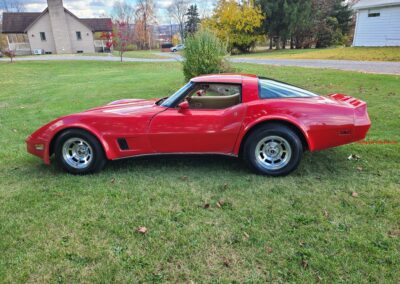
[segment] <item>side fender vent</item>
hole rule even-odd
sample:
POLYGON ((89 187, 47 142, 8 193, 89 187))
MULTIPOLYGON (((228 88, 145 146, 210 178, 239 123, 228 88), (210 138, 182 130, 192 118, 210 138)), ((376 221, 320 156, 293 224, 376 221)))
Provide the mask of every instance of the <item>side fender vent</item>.
POLYGON ((119 145, 119 148, 122 150, 129 150, 129 146, 125 138, 118 138, 117 141, 119 145))

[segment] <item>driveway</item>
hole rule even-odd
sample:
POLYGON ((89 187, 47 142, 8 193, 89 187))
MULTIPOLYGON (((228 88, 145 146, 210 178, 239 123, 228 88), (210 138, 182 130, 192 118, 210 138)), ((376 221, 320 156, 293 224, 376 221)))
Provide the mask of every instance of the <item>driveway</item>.
MULTIPOLYGON (((290 66, 318 68, 325 68, 349 71, 383 74, 400 75, 400 62, 389 62, 367 61, 332 60, 317 60, 295 59, 266 59, 244 58, 233 57, 229 59, 231 62, 238 63, 244 63, 281 66, 290 66)), ((115 56, 95 56, 73 55, 43 55, 41 56, 35 56, 19 57, 14 60, 18 61, 63 60, 78 60, 101 61, 111 61, 115 62, 120 61, 120 58, 115 56)), ((173 54, 167 54, 171 58, 159 59, 137 58, 130 58, 124 57, 123 62, 168 62, 181 61, 183 57, 173 54)), ((7 58, 0 58, 0 61, 7 61, 7 58)))

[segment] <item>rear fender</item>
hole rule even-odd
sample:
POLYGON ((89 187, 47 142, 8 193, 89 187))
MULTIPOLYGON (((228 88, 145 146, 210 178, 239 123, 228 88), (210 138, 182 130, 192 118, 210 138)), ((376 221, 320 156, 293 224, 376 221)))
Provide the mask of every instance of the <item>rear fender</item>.
POLYGON ((265 124, 269 122, 278 122, 276 123, 282 122, 286 124, 289 124, 294 127, 299 131, 300 131, 304 138, 308 148, 310 151, 314 151, 314 144, 308 134, 306 126, 305 126, 293 119, 283 116, 271 116, 267 117, 262 117, 256 120, 249 124, 243 126, 235 145, 234 152, 235 155, 239 155, 241 145, 244 139, 249 132, 253 129, 259 125, 265 124))

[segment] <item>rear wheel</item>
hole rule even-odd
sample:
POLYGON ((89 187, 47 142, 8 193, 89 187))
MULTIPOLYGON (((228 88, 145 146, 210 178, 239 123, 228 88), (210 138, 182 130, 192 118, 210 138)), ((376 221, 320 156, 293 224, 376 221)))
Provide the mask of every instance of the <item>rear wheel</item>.
POLYGON ((278 176, 286 175, 295 170, 298 166, 300 162, 303 150, 301 141, 297 134, 290 128, 279 124, 269 124, 255 130, 245 141, 243 157, 250 168, 257 173, 265 175, 278 176))
POLYGON ((65 131, 58 136, 55 142, 55 158, 58 165, 64 170, 73 174, 87 174, 97 172, 103 169, 106 164, 106 158, 102 147, 99 141, 91 134, 83 130, 77 129, 71 129, 65 131))

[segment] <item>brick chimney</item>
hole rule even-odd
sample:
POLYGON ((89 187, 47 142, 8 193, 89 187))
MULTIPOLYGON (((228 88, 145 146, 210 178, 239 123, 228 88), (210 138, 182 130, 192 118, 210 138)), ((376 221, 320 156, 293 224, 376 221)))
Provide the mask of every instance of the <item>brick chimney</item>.
POLYGON ((67 16, 65 12, 62 0, 47 0, 49 13, 54 40, 57 54, 68 53, 72 53, 72 49, 71 44, 69 29, 67 22, 67 16))

